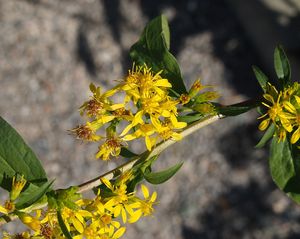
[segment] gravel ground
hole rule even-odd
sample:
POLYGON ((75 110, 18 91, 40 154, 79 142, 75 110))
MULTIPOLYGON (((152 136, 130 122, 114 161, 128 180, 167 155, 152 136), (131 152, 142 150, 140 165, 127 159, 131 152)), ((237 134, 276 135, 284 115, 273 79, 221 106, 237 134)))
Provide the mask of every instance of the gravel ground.
MULTIPOLYGON (((69 135, 66 131, 81 122, 77 109, 88 96, 88 84, 93 81, 107 89, 114 85, 114 81, 125 75, 131 64, 128 55, 129 48, 137 39, 148 20, 162 13, 169 17, 172 36, 171 47, 181 66, 184 78, 188 87, 196 78, 201 77, 204 83, 215 85, 222 95, 220 101, 225 104, 236 103, 258 94, 259 90, 251 71, 251 64, 259 64, 259 60, 251 44, 247 39, 234 14, 226 2, 219 0, 201 1, 191 0, 181 1, 95 0, 12 0, 0 2, 0 83, 0 114, 16 128, 38 155, 46 169, 49 178, 56 178, 55 187, 67 187, 94 177, 117 165, 113 162, 106 164, 92 160, 97 145, 82 144, 69 135)), ((213 239, 288 238, 300 238, 300 210, 274 186, 269 175, 267 164, 267 151, 252 149, 262 135, 257 131, 256 112, 251 112, 238 117, 225 119, 198 132, 167 150, 156 164, 156 168, 162 168, 184 160, 184 166, 176 176, 168 182, 158 187, 152 187, 159 192, 159 202, 154 217, 145 218, 137 224, 129 226, 125 238, 161 239, 166 238, 186 239, 201 238, 213 239)), ((21 228, 18 224, 12 223, 4 228, 17 232, 21 228)))

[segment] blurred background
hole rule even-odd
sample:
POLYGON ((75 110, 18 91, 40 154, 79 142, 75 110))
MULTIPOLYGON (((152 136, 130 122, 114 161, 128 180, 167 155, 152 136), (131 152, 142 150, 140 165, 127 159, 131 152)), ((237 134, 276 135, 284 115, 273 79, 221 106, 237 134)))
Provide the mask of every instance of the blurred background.
MULTIPOLYGON (((116 166, 115 162, 104 163, 92 160, 98 145, 82 143, 74 139, 67 131, 82 122, 77 109, 89 96, 88 85, 92 82, 108 89, 127 73, 132 64, 128 55, 130 46, 138 40, 144 26, 149 20, 162 13, 169 19, 171 34, 171 51, 178 59, 187 88, 200 76, 204 84, 213 84, 222 95, 220 103, 231 104, 256 96, 261 93, 251 69, 252 64, 260 66, 269 76, 273 77, 273 50, 277 43, 282 43, 292 61, 294 81, 299 78, 300 32, 300 0, 294 0, 172 0, 18 0, 0 1, 0 115, 16 128, 40 158, 50 179, 56 178, 55 184, 57 188, 78 184, 116 166)), ((125 238, 161 239, 165 238, 188 239, 219 239, 282 238, 291 239, 300 238, 300 208, 276 188, 270 177, 268 167, 268 153, 264 150, 253 150, 262 134, 257 129, 257 113, 253 111, 238 117, 225 119, 198 132, 164 152, 155 166, 160 169, 184 160, 183 167, 174 178, 160 186, 151 188, 158 191, 159 203, 153 217, 144 218, 137 224, 129 225, 125 238)), ((3 228, 16 232, 23 229, 18 223, 13 222, 3 228)), ((4 201, 5 193, 0 190, 0 198, 4 201)))

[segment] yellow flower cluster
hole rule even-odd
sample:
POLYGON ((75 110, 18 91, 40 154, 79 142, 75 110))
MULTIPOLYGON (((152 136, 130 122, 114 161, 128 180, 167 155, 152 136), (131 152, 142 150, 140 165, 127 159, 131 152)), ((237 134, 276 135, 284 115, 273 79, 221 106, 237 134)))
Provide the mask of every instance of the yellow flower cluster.
POLYGON ((294 84, 279 91, 272 85, 268 82, 266 92, 263 96, 264 100, 261 104, 267 108, 267 112, 258 119, 263 119, 259 126, 260 131, 266 130, 272 122, 276 127, 275 133, 280 140, 285 140, 289 136, 291 144, 294 144, 298 142, 300 137, 300 89, 299 85, 296 81, 294 84))
POLYGON ((174 97, 169 94, 172 86, 168 80, 162 77, 162 71, 155 73, 145 65, 141 66, 133 66, 132 70, 129 70, 128 75, 114 88, 102 94, 100 88, 91 84, 90 89, 93 94, 92 98, 83 104, 80 108, 81 115, 85 115, 89 118, 86 123, 71 130, 80 139, 88 141, 103 141, 95 157, 105 160, 109 160, 111 156, 119 156, 122 147, 127 146, 127 142, 139 138, 143 138, 147 149, 151 151, 154 146, 162 140, 179 140, 182 138, 179 131, 186 127, 187 123, 178 121, 179 106, 184 107, 193 105, 192 109, 198 112, 210 113, 214 111, 214 106, 207 102, 220 96, 214 91, 208 92, 198 95, 198 91, 211 86, 203 86, 198 79, 190 89, 189 93, 174 97), (114 103, 112 99, 116 93, 124 96, 120 103, 114 103), (96 133, 102 127, 106 128, 106 136, 101 136, 96 133), (124 129, 119 129, 121 124, 124 129))
MULTIPOLYGON (((103 186, 98 192, 95 198, 91 199, 79 199, 67 206, 65 205, 59 209, 61 214, 62 219, 70 235, 75 239, 117 239, 122 237, 126 230, 125 223, 136 223, 142 216, 147 216, 152 214, 154 210, 153 206, 157 197, 156 191, 151 196, 148 189, 145 185, 141 185, 143 198, 139 197, 136 192, 128 192, 127 185, 133 176, 128 170, 117 179, 111 182, 105 178, 101 179, 103 186)), ((4 239, 22 238, 41 239, 58 239, 66 238, 59 224, 57 213, 57 209, 50 207, 47 211, 37 210, 31 213, 19 212, 14 212, 24 224, 31 229, 34 233, 26 232, 16 235, 11 235, 7 233, 2 234, 4 239)))
POLYGON ((118 156, 122 147, 127 145, 126 142, 139 138, 144 138, 146 146, 149 151, 153 148, 158 141, 170 139, 180 140, 181 136, 177 131, 185 127, 186 122, 178 122, 177 117, 177 107, 180 101, 169 96, 169 89, 172 87, 169 81, 161 76, 162 71, 154 74, 151 69, 145 66, 135 66, 129 71, 127 76, 113 89, 101 94, 100 88, 91 84, 90 89, 93 94, 92 98, 80 107, 80 111, 82 115, 86 115, 90 120, 84 125, 79 126, 72 130, 76 134, 78 138, 89 141, 99 141, 104 139, 104 143, 100 145, 96 157, 105 160, 109 160, 111 156, 118 156), (121 103, 114 104, 111 98, 117 93, 123 93, 124 97, 121 103), (106 137, 100 136, 96 132, 105 125, 106 129, 106 137), (126 122, 125 128, 117 133, 117 127, 122 120, 126 122))

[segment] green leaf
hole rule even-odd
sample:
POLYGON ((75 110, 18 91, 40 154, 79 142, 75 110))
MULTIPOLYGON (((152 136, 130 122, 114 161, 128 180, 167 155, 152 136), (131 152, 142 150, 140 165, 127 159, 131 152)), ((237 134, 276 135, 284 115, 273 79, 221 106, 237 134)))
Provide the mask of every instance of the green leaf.
POLYGON ((264 93, 265 91, 266 93, 266 86, 268 82, 269 81, 267 76, 256 66, 252 66, 252 68, 256 77, 257 80, 261 87, 264 93))
POLYGON ((282 84, 282 86, 286 86, 286 85, 290 84, 291 78, 291 71, 289 61, 282 47, 280 45, 276 47, 274 53, 274 65, 276 73, 278 78, 282 84))
POLYGON ((147 181, 152 184, 160 184, 165 182, 169 179, 180 169, 183 164, 183 162, 181 163, 179 163, 165 170, 158 172, 153 172, 147 173, 145 172, 144 176, 146 180, 147 181))
POLYGON ((293 159, 290 147, 288 140, 278 142, 278 138, 274 136, 271 145, 271 153, 269 161, 269 165, 271 173, 272 178, 278 187, 282 190, 286 187, 288 181, 296 175, 293 159))
POLYGON ((61 214, 60 211, 57 211, 57 217, 59 224, 60 227, 64 235, 64 237, 65 235, 67 239, 72 239, 72 236, 68 230, 65 224, 61 214))
POLYGON ((135 189, 137 184, 141 182, 144 178, 144 175, 151 172, 151 166, 156 159, 157 159, 159 155, 156 155, 150 158, 147 158, 149 154, 150 153, 147 153, 143 156, 141 156, 141 159, 135 163, 133 167, 132 168, 133 178, 127 185, 127 191, 129 192, 133 192, 135 189))
POLYGON ((130 55, 133 61, 138 65, 143 65, 145 64, 152 69, 156 73, 162 70, 161 75, 169 80, 172 85, 173 90, 180 94, 187 93, 181 74, 179 66, 174 56, 169 52, 170 40, 170 36, 168 24, 166 19, 163 15, 154 19, 148 23, 143 32, 138 42, 133 45, 130 50, 130 55))
POLYGON ((244 113, 258 106, 259 102, 253 101, 249 101, 241 103, 240 103, 227 106, 224 106, 220 104, 216 103, 212 103, 215 107, 217 112, 222 115, 227 116, 236 116, 244 113))
POLYGON ((300 151, 297 147, 296 145, 290 145, 291 152, 292 154, 294 167, 295 169, 296 175, 290 179, 284 188, 284 192, 287 193, 288 196, 295 201, 295 202, 300 203, 300 183, 299 185, 300 177, 300 151))
POLYGON ((40 187, 39 187, 31 183, 25 191, 21 193, 17 200, 16 207, 16 208, 20 210, 21 209, 26 208, 30 206, 39 200, 44 196, 51 186, 53 182, 53 181, 45 183, 40 187))
POLYGON ((149 48, 149 50, 154 52, 164 48, 165 47, 166 47, 168 51, 170 47, 170 33, 168 24, 167 20, 165 16, 161 15, 162 16, 157 17, 151 21, 150 21, 146 27, 146 41, 149 48))
POLYGON ((152 171, 151 168, 152 164, 158 159, 159 155, 156 155, 152 157, 142 163, 139 167, 139 168, 143 174, 148 173, 146 172, 150 172, 152 171))
POLYGON ((180 116, 178 117, 178 121, 183 122, 185 122, 189 124, 201 119, 202 117, 203 119, 203 114, 192 114, 190 115, 180 116))
POLYGON ((142 171, 141 173, 140 171, 136 173, 132 181, 130 181, 127 185, 127 193, 130 193, 135 191, 136 185, 142 181, 143 181, 144 177, 144 174, 143 176, 142 171))
POLYGON ((46 174, 40 162, 37 158, 33 152, 26 144, 20 135, 16 132, 14 128, 9 125, 1 116, 0 119, 0 178, 0 186, 6 190, 10 190, 11 185, 10 184, 11 181, 6 179, 13 177, 16 173, 22 174, 26 180, 34 184, 39 186, 45 183, 47 180, 46 174))
POLYGON ((121 150, 120 155, 126 158, 132 158, 137 156, 139 156, 128 149, 129 148, 122 147, 121 150))
POLYGON ((269 140, 269 139, 273 137, 275 130, 275 125, 272 123, 264 134, 260 141, 259 142, 255 147, 256 148, 260 148, 264 147, 264 146, 269 140))

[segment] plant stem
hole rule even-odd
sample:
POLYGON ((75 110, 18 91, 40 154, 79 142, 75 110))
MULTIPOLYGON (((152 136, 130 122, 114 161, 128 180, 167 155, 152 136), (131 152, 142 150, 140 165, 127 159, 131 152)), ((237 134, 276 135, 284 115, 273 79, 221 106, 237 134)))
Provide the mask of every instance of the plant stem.
MULTIPOLYGON (((129 169, 133 166, 135 162, 142 158, 144 155, 143 160, 145 161, 153 157, 154 156, 158 155, 167 148, 177 142, 169 138, 169 140, 164 141, 157 145, 151 152, 147 151, 125 163, 110 171, 97 177, 82 184, 78 185, 79 189, 78 188, 78 193, 82 193, 89 190, 102 184, 100 180, 100 179, 104 177, 109 180, 113 178, 115 172, 119 170, 125 171, 129 169)), ((184 138, 202 128, 210 124, 215 122, 220 119, 224 118, 226 116, 220 115, 212 115, 214 116, 209 116, 197 121, 190 125, 185 129, 181 132, 182 138, 184 138)))
MULTIPOLYGON (((154 156, 158 155, 167 148, 177 142, 170 139, 169 140, 163 141, 156 146, 151 152, 146 151, 138 156, 134 157, 127 162, 110 171, 103 174, 93 179, 81 184, 77 186, 78 188, 77 192, 82 193, 101 185, 100 179, 104 177, 109 180, 113 178, 115 173, 120 170, 125 171, 129 169, 139 160, 146 161, 154 156)), ((212 116, 208 116, 200 120, 193 123, 181 132, 182 138, 184 138, 193 133, 204 127, 213 123, 226 116, 220 115, 214 115, 212 116)), ((2 215, 0 218, 0 226, 16 219, 18 217, 15 215, 2 215)), ((40 209, 48 205, 45 203, 41 205, 37 205, 37 207, 31 207, 31 211, 36 209, 40 209)))

